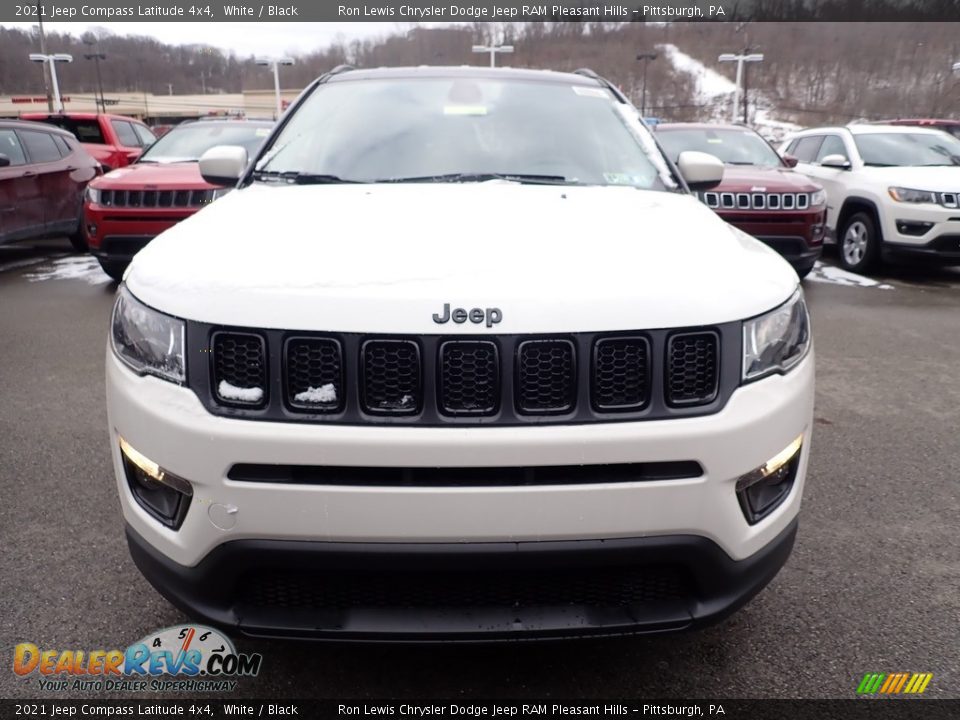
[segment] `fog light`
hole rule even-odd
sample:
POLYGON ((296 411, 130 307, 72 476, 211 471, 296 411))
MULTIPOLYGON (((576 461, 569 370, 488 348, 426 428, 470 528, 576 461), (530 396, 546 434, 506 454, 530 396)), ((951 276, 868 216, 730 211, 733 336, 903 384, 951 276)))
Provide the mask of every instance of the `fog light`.
POLYGON ((135 499, 149 514, 165 525, 177 530, 182 523, 188 509, 193 492, 192 487, 188 481, 165 470, 131 446, 120 436, 119 441, 128 485, 135 499))
POLYGON ((761 466, 738 478, 736 485, 737 498, 748 523, 755 524, 768 515, 781 504, 789 493, 795 479, 800 458, 802 434, 780 452, 761 466))
POLYGON ((904 235, 915 236, 921 236, 925 234, 932 228, 934 223, 930 222, 897 220, 896 225, 898 232, 904 235))

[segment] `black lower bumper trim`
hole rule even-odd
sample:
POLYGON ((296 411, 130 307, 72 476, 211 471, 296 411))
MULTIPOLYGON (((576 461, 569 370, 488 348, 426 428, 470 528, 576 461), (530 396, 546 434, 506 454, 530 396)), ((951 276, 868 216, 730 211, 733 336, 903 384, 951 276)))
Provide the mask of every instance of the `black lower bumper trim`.
POLYGON ((162 595, 192 617, 231 633, 251 636, 360 641, 487 641, 658 633, 702 626, 721 620, 747 602, 774 577, 790 555, 797 531, 796 519, 769 544, 749 558, 734 562, 715 542, 695 535, 602 540, 451 544, 347 543, 241 540, 221 544, 194 568, 176 564, 156 550, 127 525, 126 534, 132 557, 143 574, 162 595))
POLYGON ((881 251, 883 257, 891 259, 901 258, 921 262, 951 266, 960 265, 960 235, 947 235, 938 238, 924 245, 914 245, 902 243, 882 242, 881 251))

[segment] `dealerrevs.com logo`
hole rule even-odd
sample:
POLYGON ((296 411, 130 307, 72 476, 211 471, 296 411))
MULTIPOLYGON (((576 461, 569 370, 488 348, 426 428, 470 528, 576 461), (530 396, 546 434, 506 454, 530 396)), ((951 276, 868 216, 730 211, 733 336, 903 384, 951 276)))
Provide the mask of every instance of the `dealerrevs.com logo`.
POLYGON ((257 653, 248 654, 238 653, 230 639, 214 629, 198 625, 184 625, 165 628, 147 636, 123 650, 77 650, 41 649, 34 643, 19 643, 14 649, 13 672, 22 677, 36 676, 41 691, 119 691, 123 692, 156 691, 231 691, 235 689, 238 677, 255 677, 260 671, 262 656, 257 653))

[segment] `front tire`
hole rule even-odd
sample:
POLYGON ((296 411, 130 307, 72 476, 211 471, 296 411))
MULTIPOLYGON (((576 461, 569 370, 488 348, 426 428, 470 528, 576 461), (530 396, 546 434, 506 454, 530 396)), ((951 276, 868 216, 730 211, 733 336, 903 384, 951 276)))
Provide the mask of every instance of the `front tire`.
POLYGON ((875 219, 870 213, 862 211, 853 214, 847 220, 839 239, 839 257, 841 265, 849 271, 861 273, 868 271, 876 264, 879 256, 880 238, 875 219))
POLYGON ((99 258, 97 259, 103 271, 115 281, 119 283, 122 279, 123 274, 129 264, 129 261, 122 261, 99 258))

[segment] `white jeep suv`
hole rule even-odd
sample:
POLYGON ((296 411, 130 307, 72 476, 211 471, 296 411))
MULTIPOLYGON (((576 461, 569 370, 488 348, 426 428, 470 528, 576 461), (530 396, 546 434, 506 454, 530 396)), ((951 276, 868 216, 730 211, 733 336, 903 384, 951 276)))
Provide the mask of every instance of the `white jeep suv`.
POLYGON ((827 233, 838 241, 840 261, 847 269, 860 272, 868 270, 881 259, 893 259, 899 256, 930 260, 943 264, 960 264, 960 140, 940 130, 888 125, 854 125, 809 129, 789 136, 781 146, 781 151, 798 159, 796 170, 821 183, 828 194, 827 233))
POLYGON ((163 595, 196 618, 238 634, 336 639, 477 640, 680 630, 720 619, 747 601, 777 574, 793 546, 810 448, 815 365, 808 315, 796 273, 775 251, 723 222, 687 190, 719 183, 723 166, 708 154, 681 153, 676 166, 666 159, 625 98, 595 74, 462 67, 333 71, 309 85, 250 163, 243 148, 215 147, 200 162, 205 178, 236 183, 236 190, 165 233, 136 255, 117 294, 106 361, 110 439, 128 541, 136 565, 163 595))

